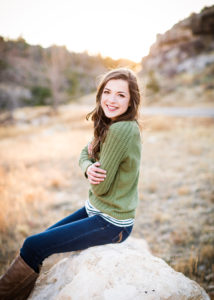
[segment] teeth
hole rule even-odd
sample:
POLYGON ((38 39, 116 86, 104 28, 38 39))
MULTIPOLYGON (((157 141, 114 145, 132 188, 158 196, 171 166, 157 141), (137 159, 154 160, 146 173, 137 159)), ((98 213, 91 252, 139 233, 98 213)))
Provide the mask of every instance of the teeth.
POLYGON ((108 109, 112 110, 116 110, 117 108, 118 107, 108 106, 107 105, 108 109))

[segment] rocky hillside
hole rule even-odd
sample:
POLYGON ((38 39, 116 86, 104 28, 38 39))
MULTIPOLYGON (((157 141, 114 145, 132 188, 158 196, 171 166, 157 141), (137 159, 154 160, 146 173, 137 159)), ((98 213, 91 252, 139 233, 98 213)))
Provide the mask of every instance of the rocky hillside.
POLYGON ((114 60, 108 57, 104 58, 99 55, 95 56, 91 56, 87 52, 81 53, 70 52, 64 47, 54 46, 47 48, 43 48, 40 46, 34 46, 30 45, 22 38, 15 40, 7 40, 0 36, 0 111, 4 109, 11 110, 20 106, 33 105, 39 105, 50 104, 55 107, 59 104, 64 103, 81 95, 90 93, 94 91, 96 87, 96 77, 104 72, 109 68, 127 65, 133 67, 137 64, 127 60, 114 60))
POLYGON ((55 108, 60 104, 95 91, 96 77, 108 69, 120 66, 127 66, 140 71, 139 76, 142 80, 144 99, 143 105, 192 106, 212 106, 214 97, 214 6, 204 9, 198 14, 194 13, 187 18, 179 22, 164 34, 158 34, 156 42, 151 46, 149 55, 143 58, 140 66, 128 60, 114 60, 110 58, 104 58, 99 55, 91 56, 87 53, 78 53, 70 52, 64 47, 54 46, 47 48, 29 45, 22 37, 15 40, 7 40, 0 36, 0 114, 2 110, 12 111, 17 107, 29 105, 33 106, 50 104, 55 108))
POLYGON ((142 69, 141 74, 145 79, 147 90, 148 101, 158 101, 157 96, 165 99, 165 103, 175 101, 175 98, 169 96, 171 92, 174 96, 176 91, 179 95, 179 103, 184 96, 186 103, 193 101, 204 102, 211 102, 214 97, 214 6, 206 7, 198 14, 194 13, 187 18, 177 23, 169 30, 163 34, 158 34, 156 41, 151 47, 149 55, 142 59, 142 69), (192 95, 189 93, 191 88, 192 95))

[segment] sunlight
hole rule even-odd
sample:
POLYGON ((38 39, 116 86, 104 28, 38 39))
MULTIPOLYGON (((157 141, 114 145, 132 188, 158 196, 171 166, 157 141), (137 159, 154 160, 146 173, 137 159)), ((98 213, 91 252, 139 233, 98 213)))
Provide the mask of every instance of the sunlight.
POLYGON ((51 1, 15 0, 0 0, 0 33, 3 37, 14 38, 21 36, 30 44, 38 44, 47 47, 53 44, 64 45, 71 51, 81 52, 86 50, 90 53, 100 53, 104 56, 110 56, 115 59, 122 58, 127 58, 136 61, 140 61, 142 57, 148 54, 150 46, 155 42, 157 33, 163 33, 169 29, 178 21, 189 16, 193 12, 198 12, 206 5, 208 6, 213 4, 213 0, 199 0, 183 1, 177 2, 168 0, 164 0, 160 2, 153 0, 147 2, 138 0, 126 1, 122 0, 116 1, 111 0, 107 2, 95 0, 89 2, 85 0, 76 1, 72 0, 51 1))

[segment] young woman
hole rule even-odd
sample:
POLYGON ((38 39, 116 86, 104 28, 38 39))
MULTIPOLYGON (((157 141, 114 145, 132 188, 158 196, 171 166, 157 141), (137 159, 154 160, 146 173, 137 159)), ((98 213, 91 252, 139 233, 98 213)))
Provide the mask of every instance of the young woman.
POLYGON ((96 107, 86 118, 91 118, 94 124, 94 135, 92 141, 84 147, 80 155, 79 164, 90 185, 89 196, 84 207, 40 233, 29 237, 25 240, 19 255, 14 261, 7 272, 0 279, 0 299, 27 299, 39 274, 40 267, 45 258, 52 254, 85 249, 89 247, 113 243, 122 243, 130 234, 133 227, 138 198, 137 187, 138 183, 141 152, 141 142, 139 126, 137 121, 140 102, 140 92, 135 74, 131 70, 122 68, 110 71, 103 77, 97 90, 96 107))

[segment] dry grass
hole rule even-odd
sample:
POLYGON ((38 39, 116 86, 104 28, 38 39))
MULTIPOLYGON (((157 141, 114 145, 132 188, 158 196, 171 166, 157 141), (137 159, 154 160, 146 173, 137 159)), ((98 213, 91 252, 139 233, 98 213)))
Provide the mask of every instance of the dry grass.
MULTIPOLYGON (((142 153, 141 172, 139 182, 139 203, 133 236, 147 239, 152 252, 156 255, 164 259, 177 270, 194 279, 208 289, 214 268, 213 246, 214 242, 214 174, 213 170, 214 144, 213 136, 214 124, 214 119, 192 118, 179 118, 147 116, 140 121, 143 125, 142 136, 142 153)), ((17 114, 19 120, 16 126, 0 128, 0 260, 0 266, 3 271, 23 242, 25 237, 33 233, 40 231, 83 205, 88 193, 88 185, 78 166, 79 153, 90 138, 92 133, 92 125, 85 121, 84 116, 89 110, 84 106, 71 105, 67 107, 62 107, 57 115, 51 115, 39 108, 35 110, 21 111, 17 114)))
POLYGON ((151 117, 145 117, 142 121, 141 119, 142 126, 144 130, 153 131, 168 131, 172 129, 173 129, 174 119, 170 117, 166 118, 167 117, 157 116, 153 116, 151 117))

